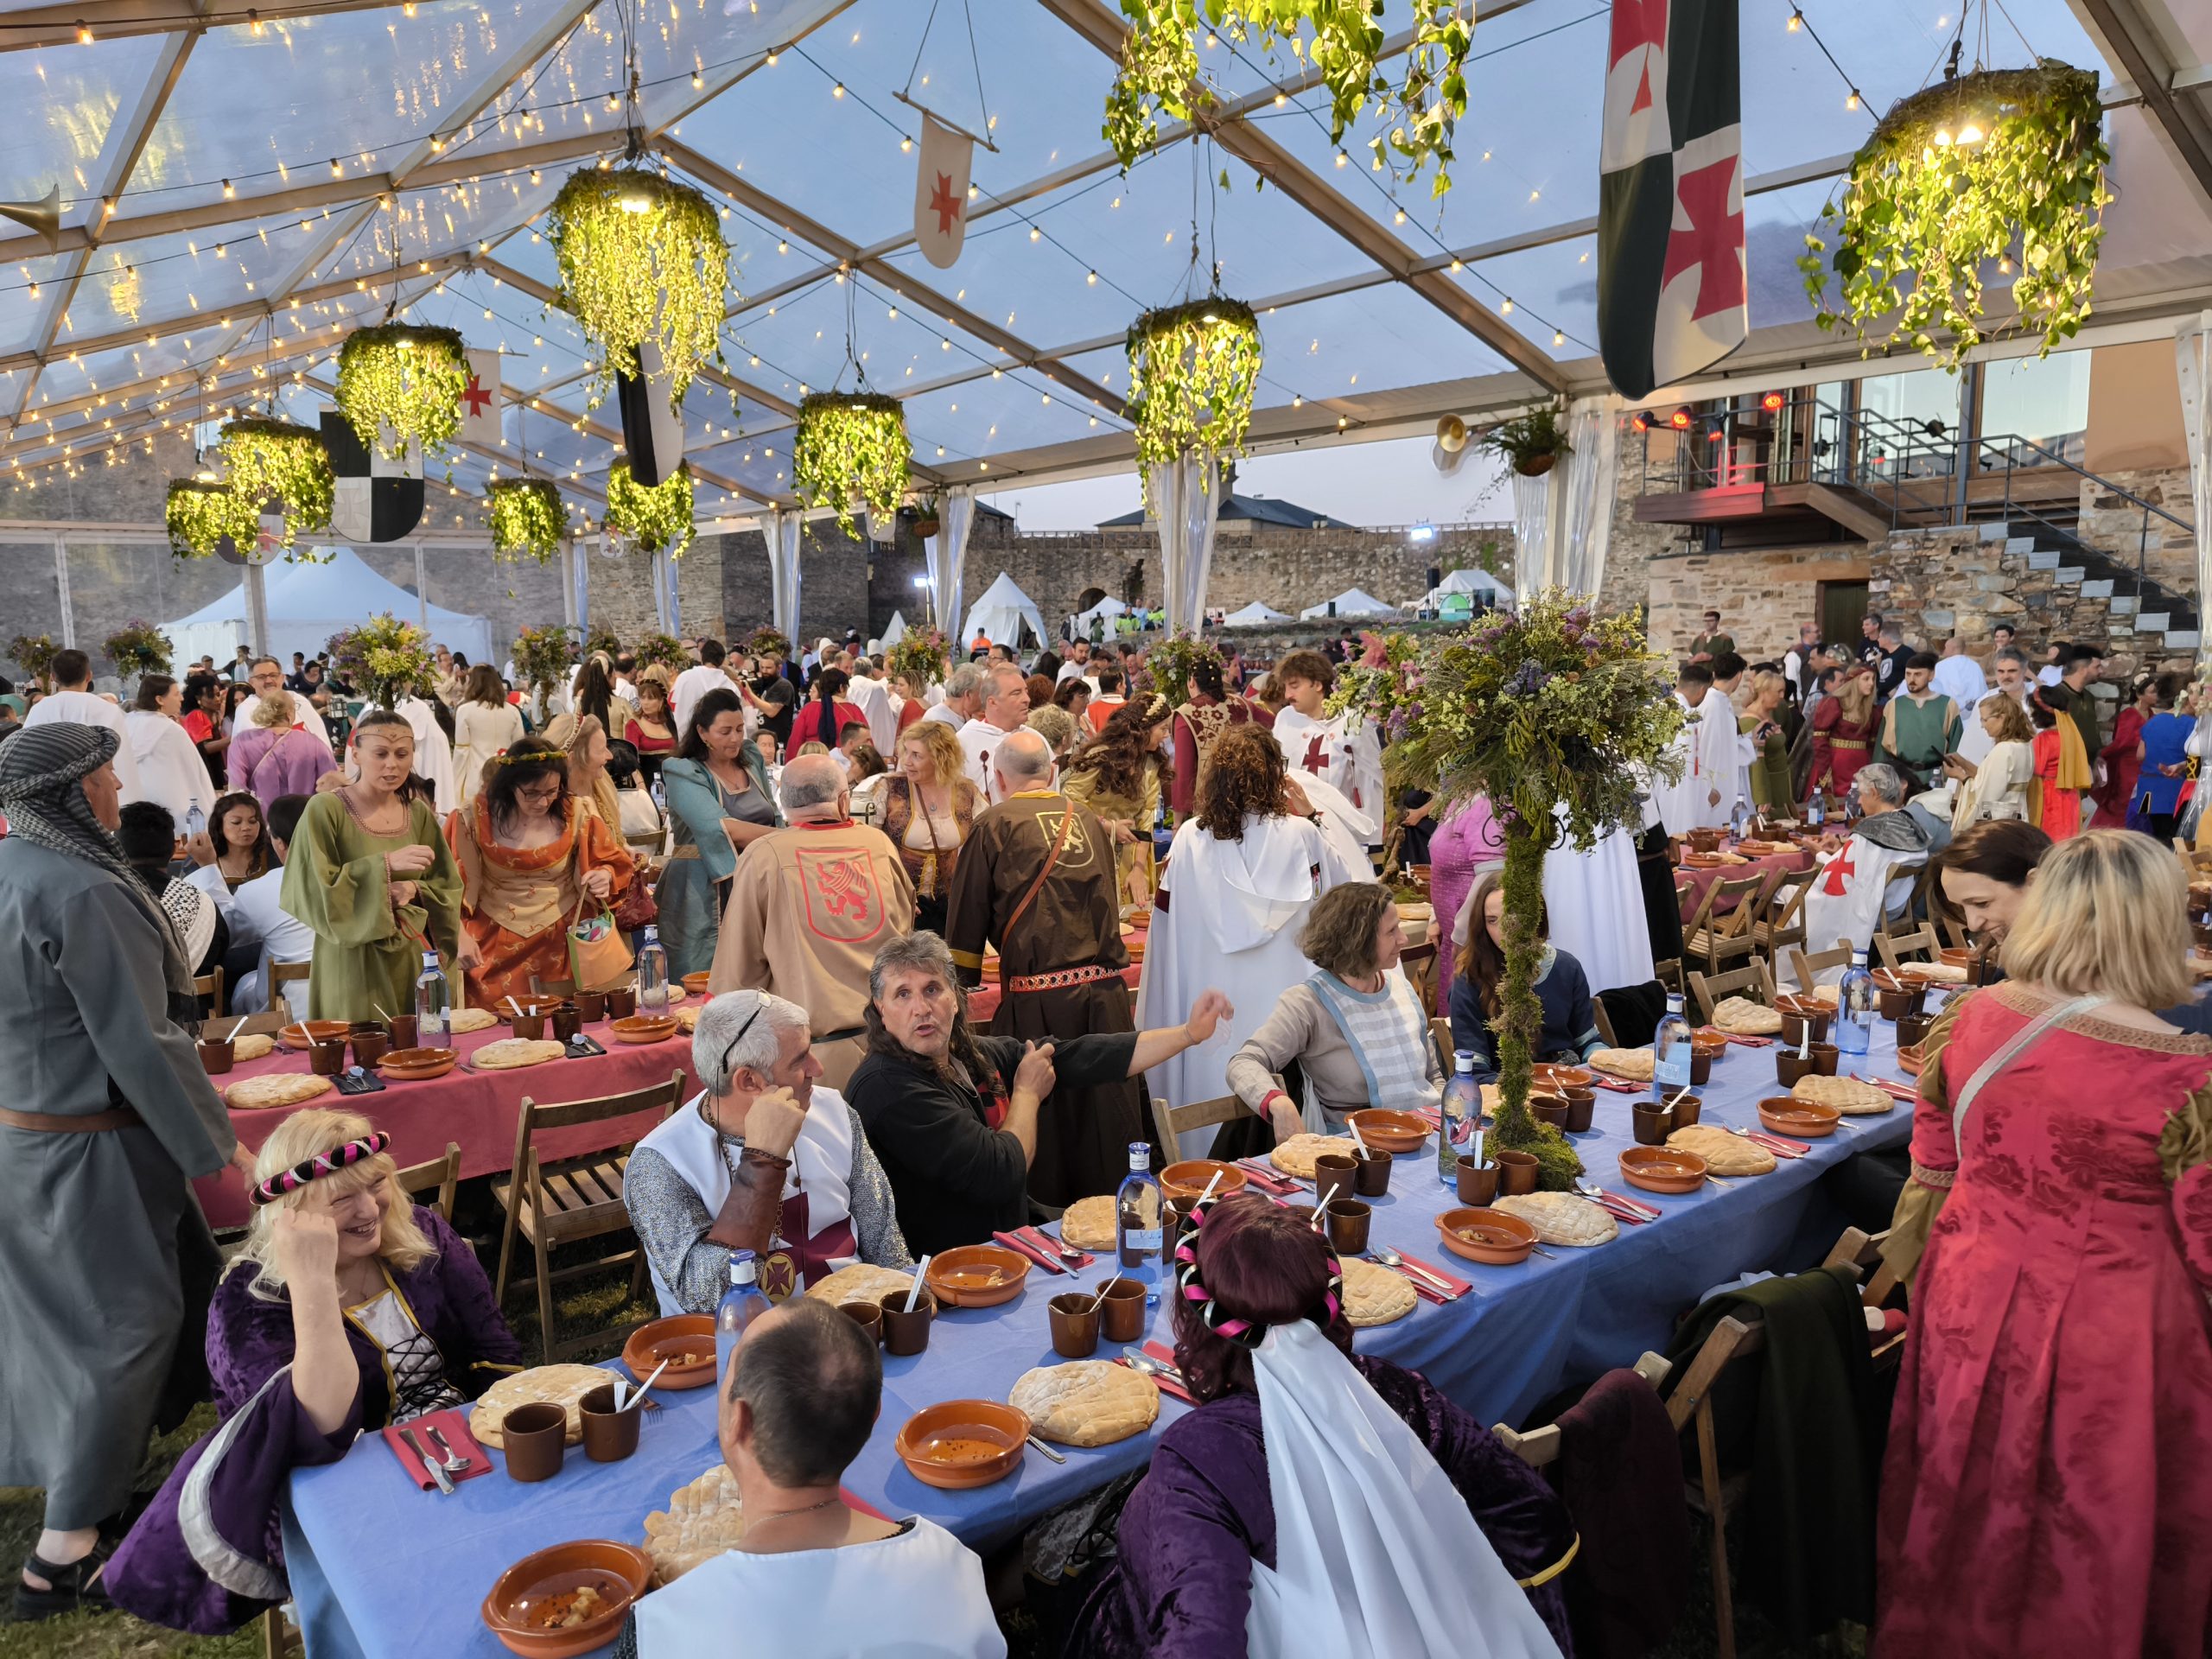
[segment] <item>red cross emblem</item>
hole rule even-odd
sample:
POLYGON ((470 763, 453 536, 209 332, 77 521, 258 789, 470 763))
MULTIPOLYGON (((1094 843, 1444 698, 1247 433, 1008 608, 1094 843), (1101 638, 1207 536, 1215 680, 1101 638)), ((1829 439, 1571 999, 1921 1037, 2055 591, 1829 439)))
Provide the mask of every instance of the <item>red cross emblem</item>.
POLYGON ((1745 289, 1741 251, 1745 235, 1742 208, 1729 211, 1729 198, 1740 157, 1731 156, 1682 175, 1678 183, 1679 199, 1690 226, 1671 231, 1662 275, 1662 287, 1694 266, 1699 271, 1699 289, 1691 315, 1693 321, 1744 303, 1745 289))
POLYGON ((938 232, 939 235, 949 234, 954 222, 960 218, 963 205, 953 189, 950 175, 939 172, 936 176, 936 185, 928 206, 928 211, 935 213, 939 219, 938 232))
POLYGON ((1856 869, 1851 853, 1847 847, 1828 867, 1827 875, 1822 889, 1825 895, 1834 897, 1847 896, 1847 886, 1845 878, 1856 876, 1856 869))
MULTIPOLYGON (((1669 0, 1614 0, 1610 44, 1609 70, 1641 48, 1651 53, 1663 53, 1667 42, 1669 0)), ((1650 107, 1654 100, 1649 79, 1649 59, 1647 55, 1630 113, 1634 114, 1650 107)))
POLYGON ((479 377, 473 373, 462 396, 462 400, 467 406, 468 416, 472 418, 480 417, 485 414, 492 400, 492 394, 484 388, 479 377))
POLYGON ((1303 768, 1316 776, 1321 775, 1325 768, 1324 752, 1326 738, 1322 734, 1317 734, 1310 739, 1302 763, 1303 768))

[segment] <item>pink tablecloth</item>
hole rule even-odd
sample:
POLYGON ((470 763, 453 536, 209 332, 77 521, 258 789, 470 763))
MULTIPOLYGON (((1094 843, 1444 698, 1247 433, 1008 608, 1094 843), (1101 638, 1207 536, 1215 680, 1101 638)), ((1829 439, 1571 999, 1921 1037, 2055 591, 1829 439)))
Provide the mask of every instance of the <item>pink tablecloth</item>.
MULTIPOLYGON (((686 1096, 695 1089, 690 1036, 681 1032, 664 1043, 638 1046, 615 1043, 603 1022, 582 1029, 609 1051, 604 1057, 556 1060, 522 1070, 477 1072, 465 1064, 474 1051, 509 1033, 504 1026, 461 1035, 454 1040, 465 1062, 442 1077, 423 1082, 390 1081, 382 1092, 355 1096, 328 1092, 309 1104, 358 1111, 392 1137, 391 1154, 403 1166, 441 1157, 449 1141, 460 1144, 463 1179, 509 1171, 520 1103, 525 1096, 542 1103, 590 1099, 662 1084, 680 1071, 686 1096)), ((634 1140, 652 1127, 652 1119, 634 1116, 540 1139, 541 1150, 568 1157, 634 1140)), ((218 1229, 243 1225, 249 1216, 242 1181, 234 1172, 226 1171, 194 1183, 209 1222, 218 1229)), ((279 1047, 264 1059, 242 1064, 213 1080, 219 1089, 249 1076, 308 1071, 308 1058, 279 1047)), ((256 1149, 291 1108, 232 1111, 233 1128, 241 1141, 256 1149)))
MULTIPOLYGON (((1744 865, 1729 865, 1709 868, 1677 868, 1677 880, 1687 880, 1692 889, 1681 904, 1685 923, 1694 916, 1708 889, 1721 880, 1739 880, 1756 874, 1765 877, 1767 885, 1758 890, 1757 897, 1764 899, 1778 876, 1810 868, 1814 861, 1812 854, 1802 849, 1756 858, 1744 865)), ((1736 901, 1716 905, 1716 913, 1725 914, 1734 909, 1736 901)))

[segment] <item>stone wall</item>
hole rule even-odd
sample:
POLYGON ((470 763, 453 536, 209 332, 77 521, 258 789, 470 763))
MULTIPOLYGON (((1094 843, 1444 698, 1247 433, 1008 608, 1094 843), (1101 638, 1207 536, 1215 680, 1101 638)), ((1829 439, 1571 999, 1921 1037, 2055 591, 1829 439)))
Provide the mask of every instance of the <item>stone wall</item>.
MULTIPOLYGON (((2113 491, 2084 480, 2080 492, 2081 518, 2075 532, 2082 540, 2133 569, 2141 552, 2144 572, 2173 593, 2193 597, 2198 586, 2195 543, 2192 532, 2142 508, 2113 491)), ((2104 480, 2189 524, 2194 518, 2190 475, 2184 467, 2118 470, 2104 480)))
POLYGON ((1669 551, 1649 560, 1649 636, 1658 650, 1686 655, 1691 640, 1703 629, 1702 612, 1718 610, 1739 652, 1751 661, 1777 658, 1796 642, 1802 622, 1819 620, 1818 584, 1826 582, 1864 582, 1870 577, 1870 560, 1862 543, 1825 543, 1798 548, 1669 551))
MULTIPOLYGON (((1671 444, 1677 441, 1671 430, 1637 434, 1623 416, 1618 441, 1619 462, 1612 530, 1599 594, 1599 610, 1616 613, 1660 603, 1661 590, 1671 579, 1665 569, 1654 568, 1702 546, 1702 537, 1686 526, 1640 523, 1634 518, 1635 501, 1643 492, 1647 443, 1671 444)), ((1694 618, 1692 628, 1677 641, 1666 632, 1655 630, 1650 636, 1665 650, 1686 645, 1699 626, 1694 618)))

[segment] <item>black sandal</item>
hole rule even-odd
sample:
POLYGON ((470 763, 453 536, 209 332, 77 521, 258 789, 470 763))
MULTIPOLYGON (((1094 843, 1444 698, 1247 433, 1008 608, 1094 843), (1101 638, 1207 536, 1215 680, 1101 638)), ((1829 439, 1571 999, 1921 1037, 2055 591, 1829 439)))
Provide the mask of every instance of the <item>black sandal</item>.
POLYGON ((80 1609, 98 1612, 111 1611, 112 1606, 99 1578, 119 1541, 103 1535, 86 1555, 65 1566, 49 1563, 34 1552, 27 1558, 22 1569, 47 1580, 51 1588, 38 1591, 18 1578, 14 1592, 14 1619, 19 1623, 31 1623, 80 1609))

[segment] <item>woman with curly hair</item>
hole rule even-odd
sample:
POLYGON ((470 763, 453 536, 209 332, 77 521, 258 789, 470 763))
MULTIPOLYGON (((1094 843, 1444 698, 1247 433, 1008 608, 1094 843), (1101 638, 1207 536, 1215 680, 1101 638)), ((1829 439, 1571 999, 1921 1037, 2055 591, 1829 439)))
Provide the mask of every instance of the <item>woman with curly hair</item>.
POLYGON ((1199 1405, 1166 1427, 1119 1517, 1117 1556, 1085 1601, 1070 1652, 1084 1659, 1223 1659, 1223 1656, 1346 1652, 1554 1656, 1573 1647, 1560 1573, 1579 1541, 1564 1504, 1542 1478, 1416 1373, 1354 1350, 1344 1303, 1344 1266, 1320 1235, 1265 1198, 1240 1193, 1200 1204, 1177 1250, 1178 1294, 1172 1300, 1176 1363, 1199 1405))
POLYGON ((1061 783, 1065 794, 1095 810, 1116 843, 1122 902, 1126 906, 1150 904, 1154 889, 1152 830, 1159 812, 1162 766, 1159 751, 1161 731, 1172 710, 1165 697, 1155 694, 1134 699, 1117 710, 1100 734, 1075 752, 1066 764, 1061 783))

